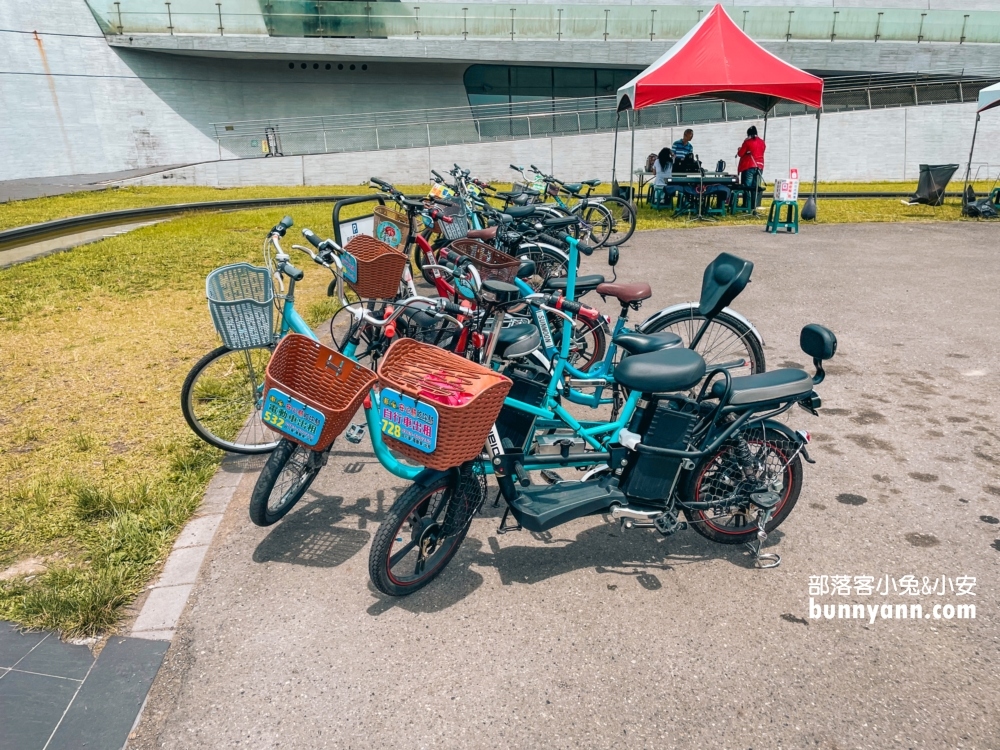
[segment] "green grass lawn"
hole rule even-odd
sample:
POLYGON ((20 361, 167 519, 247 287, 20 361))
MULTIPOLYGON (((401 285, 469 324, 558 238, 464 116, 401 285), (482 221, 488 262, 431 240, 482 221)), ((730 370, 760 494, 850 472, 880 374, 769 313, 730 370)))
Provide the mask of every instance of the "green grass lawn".
MULTIPOLYGON (((274 209, 184 217, 0 271, 0 389, 5 394, 0 426, 0 618, 31 627, 56 628, 70 634, 93 634, 114 629, 122 606, 132 600, 153 577, 180 529, 194 511, 222 455, 198 441, 189 430, 180 411, 179 390, 192 363, 218 344, 204 297, 204 278, 213 268, 239 260, 260 264, 263 235, 287 210, 274 209)), ((329 316, 332 307, 325 294, 330 272, 301 259, 307 277, 297 288, 297 305, 314 326, 329 316)), ((288 207, 298 227, 309 226, 329 236, 329 204, 288 207)))
MULTIPOLYGON (((0 203, 0 230, 67 217, 122 209, 203 201, 309 195, 339 195, 362 194, 372 192, 365 186, 330 185, 323 186, 224 188, 198 187, 134 187, 74 193, 46 198, 0 203)), ((825 200, 818 219, 821 223, 836 222, 915 220, 950 220, 959 217, 959 201, 952 197, 945 206, 935 209, 927 207, 902 207, 898 199, 848 200, 825 200)), ((819 191, 907 192, 915 188, 915 182, 840 183, 820 183, 819 191)), ((672 220, 666 213, 640 209, 639 226, 644 229, 667 228, 685 223, 672 220)), ((427 185, 399 185, 401 189, 410 194, 420 194, 429 189, 427 185)), ((975 183, 976 192, 981 195, 988 194, 991 183, 975 183)), ((741 219, 726 219, 726 223, 749 223, 741 219)), ((952 183, 952 189, 960 190, 961 184, 952 183)), ((511 186, 495 183, 500 190, 511 186)))

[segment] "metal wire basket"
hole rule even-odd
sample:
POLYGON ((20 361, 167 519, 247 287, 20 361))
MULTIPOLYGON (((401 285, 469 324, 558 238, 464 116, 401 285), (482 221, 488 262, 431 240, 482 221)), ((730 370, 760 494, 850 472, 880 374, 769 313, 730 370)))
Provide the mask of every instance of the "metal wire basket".
POLYGON ((447 241, 452 241, 466 237, 470 228, 468 220, 462 208, 456 205, 450 206, 439 206, 438 207, 442 214, 450 218, 451 222, 439 221, 436 222, 436 229, 447 241))
POLYGON ((217 268, 206 278, 206 294, 213 323, 224 344, 231 349, 246 349, 271 345, 274 340, 274 294, 270 273, 267 268, 253 266, 247 263, 240 263, 217 268))

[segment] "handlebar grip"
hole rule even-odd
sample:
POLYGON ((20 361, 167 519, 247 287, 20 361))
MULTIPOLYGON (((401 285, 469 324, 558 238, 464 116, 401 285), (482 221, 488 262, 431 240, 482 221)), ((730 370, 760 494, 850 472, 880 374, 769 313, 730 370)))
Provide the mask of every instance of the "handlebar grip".
POLYGON ((391 187, 391 185, 385 181, 379 178, 375 177, 371 177, 369 181, 383 187, 391 187))
POLYGON ((539 234, 538 239, 543 242, 554 245, 558 247, 566 247, 566 241, 552 236, 547 234, 539 234))
POLYGON ((302 235, 305 237, 308 242, 318 249, 320 248, 321 242, 318 236, 309 229, 305 227, 302 231, 302 235))
MULTIPOLYGON (((590 256, 594 252, 594 248, 580 240, 576 240, 578 250, 584 254, 590 256)), ((565 232, 557 232, 556 236, 563 240, 565 242, 569 242, 571 235, 565 232)))
POLYGON ((295 281, 301 281, 304 277, 304 272, 287 262, 282 263, 279 270, 290 278, 295 281))
POLYGON ((291 216, 286 215, 280 222, 280 225, 284 226, 286 230, 294 225, 294 222, 291 216))
POLYGON ((565 297, 559 297, 554 307, 567 313, 574 316, 585 318, 589 320, 595 320, 599 315, 598 311, 578 301, 572 300, 565 297))
POLYGON ((436 177, 443 182, 444 182, 444 178, 443 177, 440 173, 435 170, 431 169, 431 174, 436 177))
POLYGON ((513 164, 509 164, 509 167, 514 170, 519 171, 523 171, 523 167, 520 167, 513 164))
POLYGON ((513 470, 521 487, 528 487, 530 484, 530 477, 520 462, 515 461, 513 465, 513 470))
POLYGON ((448 301, 446 301, 443 307, 443 311, 448 314, 453 316, 464 315, 469 315, 470 310, 458 304, 448 301))
POLYGON ((537 172, 539 172, 538 168, 533 164, 531 164, 530 167, 533 170, 537 172))
POLYGON ((453 263, 458 263, 464 259, 464 257, 453 251, 446 248, 442 250, 442 252, 445 258, 453 263))

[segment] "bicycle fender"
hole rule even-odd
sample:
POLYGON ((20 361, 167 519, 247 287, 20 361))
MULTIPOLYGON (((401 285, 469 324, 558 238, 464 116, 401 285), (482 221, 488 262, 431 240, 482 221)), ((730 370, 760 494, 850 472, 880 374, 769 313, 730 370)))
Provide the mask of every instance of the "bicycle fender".
MULTIPOLYGON (((641 333, 645 333, 647 329, 662 317, 680 310, 699 309, 699 302, 687 302, 676 304, 660 310, 653 314, 645 320, 637 327, 637 331, 641 333)), ((762 349, 765 345, 761 334, 751 322, 745 316, 729 307, 725 307, 722 311, 746 325, 758 341, 762 349)))
POLYGON ((414 483, 419 483, 429 485, 437 481, 442 478, 450 477, 457 477, 458 473, 458 467, 445 470, 438 470, 427 468, 423 469, 414 479, 414 483))
POLYGON ((807 452, 807 442, 803 436, 786 425, 773 419, 766 419, 759 421, 752 421, 747 424, 753 426, 760 425, 764 432, 775 431, 783 435, 792 443, 800 447, 800 451, 804 459, 809 463, 816 463, 809 456, 807 452))

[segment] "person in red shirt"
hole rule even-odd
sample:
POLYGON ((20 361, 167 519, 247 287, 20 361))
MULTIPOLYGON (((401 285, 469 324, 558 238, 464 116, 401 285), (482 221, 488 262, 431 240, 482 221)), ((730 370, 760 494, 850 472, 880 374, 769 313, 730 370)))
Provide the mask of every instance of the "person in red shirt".
POLYGON ((751 126, 747 131, 747 137, 739 148, 736 155, 739 159, 737 171, 739 172, 741 185, 749 189, 750 193, 751 208, 756 210, 762 178, 766 145, 763 139, 759 138, 756 126, 751 126))

